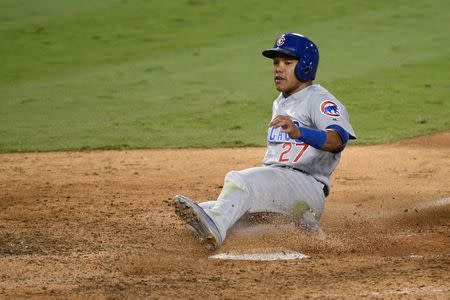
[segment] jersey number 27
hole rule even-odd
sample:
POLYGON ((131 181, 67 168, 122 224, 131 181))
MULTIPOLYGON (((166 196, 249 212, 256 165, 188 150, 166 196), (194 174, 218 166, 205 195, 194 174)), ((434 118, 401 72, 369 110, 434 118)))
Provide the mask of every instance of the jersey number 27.
POLYGON ((295 163, 298 162, 301 157, 308 147, 310 145, 303 143, 294 143, 296 144, 284 142, 282 146, 283 151, 281 153, 279 157, 279 162, 287 162, 290 160, 289 155, 290 157, 289 153, 292 151, 297 151, 297 153, 293 161, 291 162, 295 163))

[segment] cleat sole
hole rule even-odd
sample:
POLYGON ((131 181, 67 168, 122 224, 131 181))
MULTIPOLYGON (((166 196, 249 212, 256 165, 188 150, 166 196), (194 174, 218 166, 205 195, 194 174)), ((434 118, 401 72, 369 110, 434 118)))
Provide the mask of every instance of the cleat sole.
POLYGON ((190 227, 194 230, 199 240, 203 247, 209 250, 214 250, 218 248, 222 242, 221 243, 220 234, 216 226, 203 209, 191 200, 183 196, 176 196, 172 202, 173 207, 176 214, 182 220, 190 227))

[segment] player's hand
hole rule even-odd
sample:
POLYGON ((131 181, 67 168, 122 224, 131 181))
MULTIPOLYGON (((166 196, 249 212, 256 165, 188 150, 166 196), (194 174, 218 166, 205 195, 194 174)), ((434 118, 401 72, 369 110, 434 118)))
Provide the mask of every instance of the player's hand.
POLYGON ((299 128, 295 125, 290 117, 283 115, 279 115, 273 119, 269 124, 268 127, 278 128, 281 127, 282 131, 283 132, 288 134, 291 139, 296 139, 300 137, 300 133, 299 128))

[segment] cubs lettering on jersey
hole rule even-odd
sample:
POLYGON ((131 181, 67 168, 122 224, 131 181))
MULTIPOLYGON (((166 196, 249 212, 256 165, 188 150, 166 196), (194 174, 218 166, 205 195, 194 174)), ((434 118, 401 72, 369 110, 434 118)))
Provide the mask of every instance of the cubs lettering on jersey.
MULTIPOLYGON (((268 130, 268 141, 270 142, 279 143, 288 142, 292 143, 296 143, 297 142, 293 139, 291 139, 287 133, 283 133, 281 128, 276 128, 270 127, 268 130)), ((296 126, 300 126, 300 122, 296 120, 293 120, 293 122, 296 126)))

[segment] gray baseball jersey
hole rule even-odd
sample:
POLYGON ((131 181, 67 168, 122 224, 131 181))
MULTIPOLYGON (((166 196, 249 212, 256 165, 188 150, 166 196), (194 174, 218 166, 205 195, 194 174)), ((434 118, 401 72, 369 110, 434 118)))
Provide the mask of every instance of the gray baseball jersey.
MULTIPOLYGON (((300 204, 304 203, 313 210, 318 219, 323 211, 325 198, 323 187, 325 184, 329 189, 330 181, 329 177, 339 162, 341 154, 322 151, 291 139, 279 129, 268 128, 268 147, 263 162, 265 166, 238 171, 231 171, 226 175, 223 189, 217 200, 201 203, 201 205, 218 226, 221 235, 224 239, 228 230, 245 212, 258 212, 265 211, 290 214, 295 215, 296 208, 300 204), (292 168, 284 168, 272 167, 276 165, 288 166, 292 168), (302 172, 293 169, 303 170, 302 172)), ((279 115, 286 115, 292 118, 297 125, 317 129, 326 130, 328 126, 335 124, 340 126, 347 131, 352 139, 357 138, 349 122, 347 111, 339 101, 325 89, 318 84, 314 84, 286 98, 282 94, 274 101, 272 119, 279 115)))
MULTIPOLYGON (((314 84, 286 98, 282 94, 274 101, 273 106, 272 120, 279 115, 286 115, 290 117, 296 125, 315 129, 326 130, 328 126, 335 124, 346 130, 352 140, 357 138, 349 121, 348 114, 344 106, 329 92, 324 88, 318 84, 314 84)), ((289 137, 287 134, 281 132, 281 128, 275 129, 272 127, 268 129, 268 145, 266 154, 263 160, 264 165, 282 165, 291 167, 305 172, 311 175, 317 180, 330 188, 330 176, 338 164, 341 157, 341 153, 333 153, 319 150, 301 142, 297 142, 289 137)))

